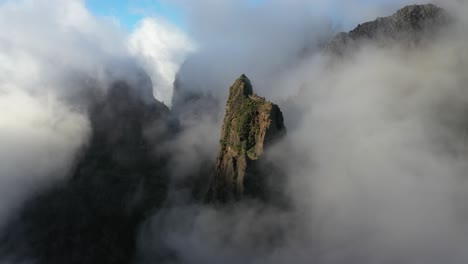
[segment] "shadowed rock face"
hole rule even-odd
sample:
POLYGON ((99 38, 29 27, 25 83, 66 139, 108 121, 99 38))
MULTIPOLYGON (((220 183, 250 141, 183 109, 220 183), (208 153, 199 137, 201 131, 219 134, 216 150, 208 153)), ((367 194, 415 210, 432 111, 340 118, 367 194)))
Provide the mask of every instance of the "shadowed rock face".
POLYGON ((6 228, 7 233, 0 241, 0 256, 11 256, 11 263, 23 263, 24 258, 31 258, 37 263, 51 264, 76 263, 131 263, 134 256, 136 235, 138 226, 152 210, 159 207, 165 199, 168 180, 165 166, 168 155, 157 149, 158 143, 166 140, 170 130, 166 120, 169 109, 158 101, 146 102, 125 82, 117 82, 111 87, 106 96, 96 100, 89 109, 92 132, 89 143, 79 157, 76 166, 72 171, 69 179, 37 195, 28 201, 17 217, 6 228))
POLYGON ((160 171, 161 161, 154 151, 159 142, 163 142, 167 136, 169 128, 166 119, 169 113, 168 108, 155 100, 151 103, 145 103, 132 93, 130 88, 125 82, 117 82, 111 88, 106 99, 94 105, 90 111, 90 117, 92 128, 92 133, 89 145, 78 163, 72 178, 72 183, 105 188, 101 194, 104 195, 102 207, 110 208, 114 205, 116 210, 127 209, 130 213, 145 209, 134 206, 150 207, 149 203, 160 200, 143 201, 160 192, 153 192, 156 187, 154 181, 161 177, 155 174, 160 171))
POLYGON ((212 181, 208 195, 208 200, 224 202, 241 199, 245 195, 253 197, 263 198, 265 186, 263 186, 262 173, 259 168, 259 162, 266 148, 285 134, 286 130, 283 123, 283 116, 278 106, 254 94, 250 81, 244 74, 231 86, 228 100, 226 106, 226 112, 221 134, 220 146, 215 169, 215 175, 212 181))
POLYGON ((364 41, 369 40, 376 42, 380 45, 385 45, 391 42, 397 42, 400 44, 410 44, 419 42, 425 35, 437 33, 442 27, 450 23, 451 18, 445 10, 432 4, 425 5, 413 5, 404 7, 391 16, 387 17, 379 18, 373 21, 361 24, 351 31, 347 33, 343 32, 334 37, 326 47, 326 51, 332 54, 342 55, 355 49, 364 41))

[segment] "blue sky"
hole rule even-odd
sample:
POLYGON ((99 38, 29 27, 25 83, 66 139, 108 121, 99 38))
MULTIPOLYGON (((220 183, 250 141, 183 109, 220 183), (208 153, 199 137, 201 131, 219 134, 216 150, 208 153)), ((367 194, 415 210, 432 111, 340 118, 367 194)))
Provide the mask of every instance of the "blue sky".
MULTIPOLYGON (((123 27, 129 30, 132 30, 139 20, 145 16, 158 16, 163 17, 183 30, 185 26, 183 15, 175 5, 171 5, 170 1, 164 0, 85 0, 87 6, 94 15, 106 17, 114 17, 121 23, 123 27)), ((265 0, 245 0, 246 2, 254 7, 262 4, 265 0)))
MULTIPOLYGON (((85 0, 86 4, 93 14, 100 16, 116 18, 124 28, 131 31, 139 20, 145 16, 157 16, 165 18, 183 30, 186 29, 183 13, 173 4, 170 4, 170 0, 85 0)), ((370 6, 389 5, 396 2, 405 2, 405 0, 353 0, 354 2, 366 6, 370 6)), ((256 7, 269 0, 238 0, 241 1, 245 1, 253 7, 256 7)), ((337 8, 330 13, 331 18, 343 16, 342 12, 347 12, 350 10, 343 10, 337 8)), ((349 21, 350 25, 354 25, 356 21, 349 21)), ((375 17, 374 15, 370 15, 369 19, 375 17)))
POLYGON ((150 15, 160 16, 165 18, 174 24, 182 28, 184 27, 183 17, 176 7, 167 3, 167 1, 159 0, 86 0, 86 4, 93 14, 98 16, 113 17, 117 19, 123 26, 129 30, 133 29, 135 25, 142 17, 150 15))

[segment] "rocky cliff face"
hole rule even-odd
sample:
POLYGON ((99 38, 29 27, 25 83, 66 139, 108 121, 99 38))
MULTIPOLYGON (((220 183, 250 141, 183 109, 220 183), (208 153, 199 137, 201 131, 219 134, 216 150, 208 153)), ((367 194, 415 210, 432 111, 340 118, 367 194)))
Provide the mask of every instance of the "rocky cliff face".
POLYGON ((103 197, 96 202, 103 202, 102 207, 110 208, 115 205, 115 211, 125 207, 130 214, 145 210, 156 205, 155 200, 160 202, 161 198, 155 199, 154 195, 164 193, 156 190, 164 186, 163 176, 157 174, 162 170, 163 156, 158 156, 156 146, 167 138, 169 127, 167 121, 169 110, 166 106, 155 100, 145 102, 132 92, 132 88, 126 82, 116 82, 112 86, 104 99, 91 106, 89 111, 92 129, 92 133, 88 147, 82 155, 72 176, 72 183, 78 185, 82 184, 91 187, 102 188, 103 197))
POLYGON ((418 43, 422 38, 428 34, 432 34, 436 33, 444 26, 450 23, 452 19, 445 10, 432 4, 425 5, 412 5, 404 7, 391 16, 379 18, 373 21, 361 24, 351 31, 347 33, 343 32, 334 37, 325 48, 326 51, 332 54, 342 55, 353 50, 362 45, 364 41, 371 41, 380 45, 387 45, 393 42, 410 45, 414 43, 418 43))
POLYGON ((265 187, 262 183, 262 174, 259 168, 259 161, 265 150, 276 140, 280 138, 285 134, 286 130, 283 123, 283 116, 278 106, 253 93, 251 82, 244 74, 230 87, 228 100, 226 106, 226 111, 221 133, 220 147, 216 163, 215 172, 208 195, 208 199, 214 201, 226 202, 239 199, 246 195, 254 197, 262 196, 265 187))

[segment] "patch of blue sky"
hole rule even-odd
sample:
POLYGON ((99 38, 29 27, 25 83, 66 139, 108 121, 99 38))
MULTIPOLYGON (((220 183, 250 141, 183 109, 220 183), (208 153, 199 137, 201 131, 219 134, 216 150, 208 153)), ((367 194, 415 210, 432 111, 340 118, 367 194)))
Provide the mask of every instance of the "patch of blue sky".
POLYGON ((268 0, 248 0, 247 3, 252 7, 259 7, 268 0))
POLYGON ((110 17, 114 18, 125 28, 130 31, 133 30, 137 23, 143 18, 147 16, 153 16, 162 17, 180 28, 185 28, 185 24, 181 12, 174 6, 162 0, 86 0, 86 4, 89 9, 94 15, 104 17, 110 17))

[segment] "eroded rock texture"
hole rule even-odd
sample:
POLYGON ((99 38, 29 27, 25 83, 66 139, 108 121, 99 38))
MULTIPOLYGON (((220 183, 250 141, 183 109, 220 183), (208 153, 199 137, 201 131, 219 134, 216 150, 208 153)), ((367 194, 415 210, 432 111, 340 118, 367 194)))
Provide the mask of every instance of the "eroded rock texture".
POLYGON ((283 121, 283 115, 278 106, 253 93, 251 82, 244 74, 230 87, 229 97, 226 106, 226 112, 221 134, 220 146, 215 169, 215 175, 212 181, 208 195, 208 199, 214 201, 226 202, 241 199, 244 195, 261 198, 265 195, 264 176, 265 172, 260 169, 259 164, 261 158, 265 150, 270 145, 283 136, 286 131, 283 121))
POLYGON ((407 6, 399 10, 393 15, 386 17, 380 17, 373 21, 360 24, 354 29, 348 33, 342 32, 335 36, 326 47, 326 51, 332 54, 341 55, 353 51, 357 48, 362 46, 363 42, 370 41, 382 46, 392 43, 397 43, 407 45, 417 44, 426 36, 438 33, 439 30, 453 20, 445 10, 432 4, 414 5, 407 6))

